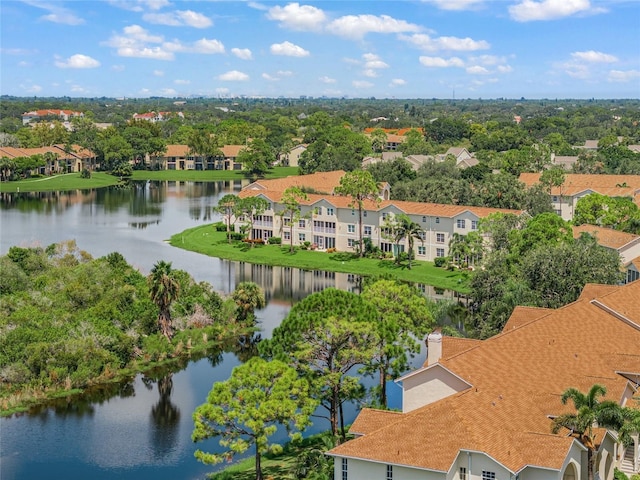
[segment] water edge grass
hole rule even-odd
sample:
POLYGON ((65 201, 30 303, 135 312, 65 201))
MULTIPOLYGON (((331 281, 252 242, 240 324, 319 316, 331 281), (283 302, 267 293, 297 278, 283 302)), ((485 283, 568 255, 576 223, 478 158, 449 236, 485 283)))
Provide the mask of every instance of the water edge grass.
POLYGON ((218 232, 211 223, 185 230, 172 236, 169 241, 172 246, 214 257, 248 263, 297 268, 304 270, 315 270, 347 273, 370 277, 386 277, 414 283, 420 283, 443 289, 453 290, 462 293, 468 293, 468 272, 460 271, 452 271, 434 266, 433 262, 421 261, 413 261, 411 270, 407 267, 406 263, 398 264, 391 259, 360 258, 350 252, 338 252, 330 253, 297 248, 291 254, 289 245, 251 245, 244 242, 236 242, 228 243, 225 232, 218 232))

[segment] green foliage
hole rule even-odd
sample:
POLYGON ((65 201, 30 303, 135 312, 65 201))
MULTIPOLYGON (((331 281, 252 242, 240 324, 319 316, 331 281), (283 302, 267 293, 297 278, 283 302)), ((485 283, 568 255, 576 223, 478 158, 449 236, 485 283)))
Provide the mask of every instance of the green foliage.
POLYGON ((275 433, 279 425, 284 426, 292 438, 296 438, 296 431, 305 429, 310 423, 309 418, 317 406, 310 396, 307 379, 300 378, 294 369, 283 362, 277 360, 267 361, 258 357, 254 357, 242 365, 235 368, 227 381, 215 383, 207 398, 207 403, 197 407, 193 415, 194 427, 192 438, 195 442, 219 436, 221 446, 229 448, 225 453, 207 453, 197 449, 195 453, 196 458, 204 463, 213 464, 231 459, 235 455, 247 451, 251 446, 255 446, 256 455, 256 478, 262 478, 261 456, 270 451, 281 450, 281 446, 269 442, 269 438, 275 433))
POLYGON ((253 324, 255 321, 255 310, 266 307, 266 301, 264 293, 260 286, 253 282, 241 282, 236 287, 231 296, 236 305, 236 322, 243 324, 253 324))
MULTIPOLYGON (((629 480, 629 477, 622 471, 617 468, 614 468, 614 480, 629 480)), ((633 480, 635 476, 639 478, 637 479, 640 479, 640 475, 635 474, 630 478, 633 480)))
POLYGON ((640 234, 640 209, 630 197, 610 197, 596 193, 592 193, 581 198, 577 201, 574 217, 574 223, 577 225, 587 224, 610 228, 636 234, 640 234))

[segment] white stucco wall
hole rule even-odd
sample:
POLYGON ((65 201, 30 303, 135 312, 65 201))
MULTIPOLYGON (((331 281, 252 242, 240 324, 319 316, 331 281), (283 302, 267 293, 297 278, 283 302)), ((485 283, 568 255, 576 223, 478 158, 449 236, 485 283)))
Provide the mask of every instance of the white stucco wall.
POLYGON ((403 396, 403 412, 408 412, 447 397, 453 394, 469 388, 469 385, 439 365, 434 366, 423 370, 409 377, 402 380, 403 396))
MULTIPOLYGON (((387 465, 382 463, 377 463, 348 458, 347 461, 347 476, 348 480, 382 480, 386 479, 387 465)), ((394 465, 393 468, 393 480, 446 480, 445 472, 439 472, 417 469, 394 465)), ((334 458, 334 478, 337 480, 342 480, 342 458, 334 458)))

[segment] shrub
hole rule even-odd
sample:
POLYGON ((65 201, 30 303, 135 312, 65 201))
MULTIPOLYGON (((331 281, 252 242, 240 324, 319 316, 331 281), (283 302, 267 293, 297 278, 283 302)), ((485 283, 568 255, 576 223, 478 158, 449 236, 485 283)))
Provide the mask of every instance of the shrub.
POLYGON ((80 177, 83 179, 90 179, 91 177, 91 172, 87 168, 83 168, 80 174, 80 177))
POLYGON ((437 267, 444 267, 447 262, 447 261, 446 257, 438 257, 434 259, 434 265, 437 267))
POLYGON ((300 247, 303 250, 308 250, 310 248, 311 244, 311 242, 309 241, 304 241, 300 247))
POLYGON ((227 228, 227 226, 222 222, 218 222, 213 225, 216 231, 221 232, 226 232, 227 228))
POLYGON ((616 468, 614 468, 614 480, 629 480, 629 478, 625 473, 621 471, 616 468))
POLYGON ((283 242, 281 242, 281 237, 271 237, 268 239, 268 243, 272 245, 279 245, 283 242))
POLYGON ((233 240, 238 241, 243 240, 244 236, 242 233, 238 232, 231 232, 231 240, 233 240))

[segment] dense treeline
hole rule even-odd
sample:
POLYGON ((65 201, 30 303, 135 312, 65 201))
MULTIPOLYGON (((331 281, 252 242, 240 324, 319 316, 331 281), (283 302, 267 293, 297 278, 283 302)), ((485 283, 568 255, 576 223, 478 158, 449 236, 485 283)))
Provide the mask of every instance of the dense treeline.
POLYGON ((36 391, 81 388, 89 384, 108 380, 124 368, 177 356, 190 351, 202 351, 217 341, 238 335, 253 327, 254 318, 250 312, 254 305, 260 306, 261 291, 244 293, 250 285, 240 284, 232 296, 223 299, 207 282, 197 282, 185 271, 170 269, 170 264, 160 262, 179 293, 168 306, 175 332, 170 341, 163 337, 158 320, 159 310, 154 276, 145 277, 117 252, 95 259, 70 241, 45 248, 11 247, 6 255, 0 257, 0 267, 3 273, 0 280, 0 330, 2 337, 0 349, 0 379, 5 395, 29 389, 36 391))

